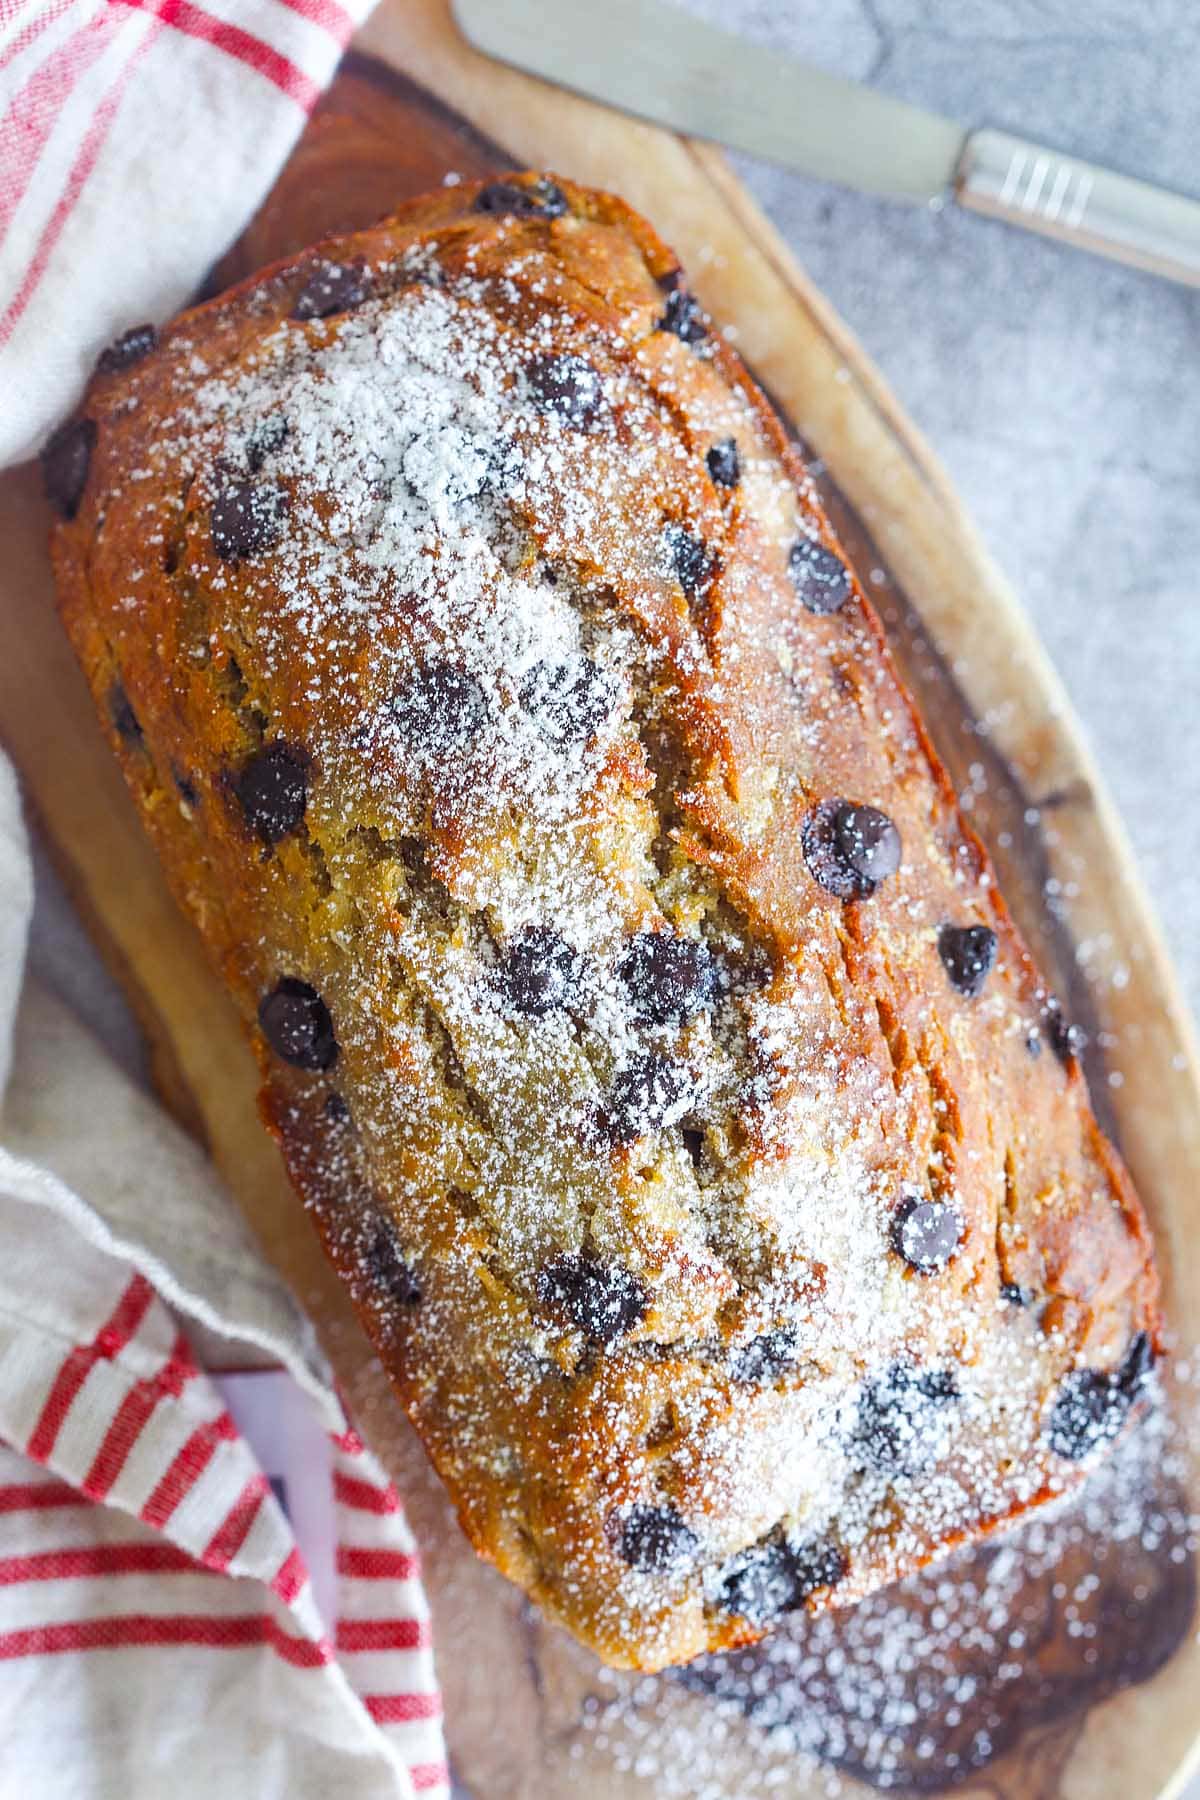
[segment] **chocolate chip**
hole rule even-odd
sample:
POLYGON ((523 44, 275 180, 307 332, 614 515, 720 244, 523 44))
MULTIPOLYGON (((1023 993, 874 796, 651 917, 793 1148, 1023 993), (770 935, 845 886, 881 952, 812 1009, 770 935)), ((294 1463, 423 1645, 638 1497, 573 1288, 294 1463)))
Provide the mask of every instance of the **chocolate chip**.
POLYGON ((536 1284, 539 1303, 562 1315, 594 1341, 607 1344, 628 1333, 644 1316, 648 1302, 642 1285, 626 1268, 585 1255, 563 1254, 555 1258, 539 1271, 536 1284))
POLYGON ((1000 1287, 1000 1297, 1006 1304, 1021 1308, 1027 1307, 1031 1302, 1033 1297, 1031 1290, 1013 1282, 1003 1282, 1000 1287))
POLYGON ((118 680, 109 688, 108 699, 109 713, 118 736, 130 746, 140 746, 143 741, 143 732, 125 689, 118 680))
POLYGON ((715 486, 733 489, 739 485, 741 477, 740 459, 736 440, 731 437, 714 444, 707 453, 706 464, 711 479, 715 486))
POLYGON ((91 457, 98 437, 98 429, 94 419, 84 418, 63 424, 48 440, 41 453, 43 488, 48 500, 65 519, 75 518, 87 482, 91 457))
POLYGON ((587 432, 596 424, 603 402, 603 385, 598 371, 582 357, 569 353, 546 354, 533 358, 525 367, 525 378, 532 399, 540 410, 557 418, 573 429, 587 432))
POLYGON ((669 1504, 658 1505, 640 1504, 629 1509, 620 1520, 616 1546, 624 1561, 637 1571, 645 1573, 666 1573, 692 1560, 699 1548, 699 1541, 695 1533, 684 1521, 675 1507, 669 1504))
POLYGON ((632 939, 617 966, 617 973, 639 1014, 654 1023, 686 1020, 714 1006, 718 988, 716 963, 704 942, 666 931, 640 933, 632 939))
POLYGON ((558 663, 540 663, 524 678, 520 690, 520 699, 540 733, 557 748, 588 743, 611 712, 619 691, 617 682, 588 657, 580 656, 558 663))
POLYGON ((837 556, 818 541, 803 536, 794 544, 789 555, 789 572, 798 597, 806 609, 817 615, 829 615, 839 611, 850 594, 851 586, 849 571, 837 556))
POLYGON ((287 419, 280 414, 274 414, 255 427, 246 443, 245 452, 247 466, 253 474, 259 472, 267 458, 279 450, 287 437, 289 428, 287 419))
POLYGON ((1086 1042, 1085 1035, 1080 1028, 1068 1022, 1063 1014, 1060 1001, 1052 995, 1043 1006, 1041 1018, 1041 1029, 1059 1061, 1068 1068, 1081 1054, 1086 1042))
POLYGON ((847 1560, 841 1549, 829 1539, 816 1538, 796 1546, 786 1541, 769 1542, 739 1554, 725 1567, 718 1600, 725 1610, 758 1627, 800 1607, 812 1593, 837 1584, 847 1572, 847 1560))
POLYGON ((700 539, 678 522, 670 522, 664 527, 663 542, 667 566, 677 579, 686 597, 690 600, 704 597, 712 585, 719 567, 719 557, 700 539))
POLYGON ((951 1370, 920 1370, 910 1363, 899 1362, 864 1386, 860 1394, 857 1420, 850 1449, 861 1466, 888 1476, 918 1474, 942 1458, 948 1446, 950 1419, 947 1409, 961 1397, 957 1380, 951 1370))
POLYGON ((1149 1334, 1143 1331, 1136 1334, 1121 1366, 1118 1379, 1123 1390, 1132 1396, 1138 1393, 1151 1373, 1156 1361, 1155 1352, 1149 1334))
POLYGON ((332 1123, 338 1125, 348 1122, 351 1116, 350 1108, 344 1097, 339 1092, 333 1091, 327 1097, 324 1104, 324 1112, 327 1119, 332 1123))
POLYGON ((698 301, 685 286, 680 272, 676 271, 673 276, 665 278, 660 284, 667 292, 665 310, 655 329, 672 334, 688 345, 693 345, 703 340, 707 333, 707 323, 703 309, 698 301))
POLYGON ((280 980, 274 990, 263 998, 258 1009, 258 1023, 272 1048, 287 1064, 307 1070, 323 1070, 331 1067, 339 1054, 330 1013, 316 990, 304 981, 289 977, 280 980))
POLYGON ((567 198, 560 188, 545 176, 529 182, 521 183, 505 181, 493 183, 482 189, 474 203, 474 210, 484 214, 553 219, 561 216, 568 211, 567 198))
POLYGON ((307 796, 307 769, 304 754, 277 740, 255 754, 246 763, 235 780, 234 791, 248 823, 268 845, 277 843, 299 826, 305 815, 307 796))
POLYGON ((903 1202, 893 1221, 891 1237, 893 1247, 908 1265, 922 1275, 937 1273, 954 1257, 960 1245, 963 1231, 963 1219, 957 1208, 949 1202, 912 1195, 903 1202))
POLYGON ((786 1543, 778 1542, 765 1545, 743 1553, 726 1566, 718 1595, 719 1604, 726 1612, 745 1619, 754 1626, 762 1626, 801 1605, 804 1597, 798 1589, 794 1575, 791 1551, 786 1543))
POLYGON ((281 539, 289 503, 286 491, 268 484, 237 481, 230 481, 219 490, 213 502, 210 515, 210 532, 213 549, 223 561, 236 561, 272 549, 281 539))
POLYGON ((97 373, 110 374, 122 371, 142 360, 156 345, 159 336, 154 324, 144 323, 128 329, 100 354, 96 365, 97 373))
POLYGON ((983 925, 961 926, 946 923, 938 933, 938 951, 952 986, 967 998, 974 998, 980 993, 995 962, 998 940, 994 931, 983 925))
POLYGON ((1058 1455, 1076 1462, 1088 1456, 1099 1444, 1118 1435, 1154 1364, 1154 1351, 1148 1334, 1141 1332, 1136 1335, 1119 1369, 1109 1372, 1087 1369, 1072 1371, 1063 1380, 1051 1414, 1048 1429, 1049 1443, 1058 1455))
POLYGON ((516 1011, 527 1016, 541 1017, 568 1004, 574 995, 580 972, 579 958, 569 943, 551 926, 534 926, 523 931, 509 949, 501 971, 506 998, 516 1011))
POLYGON ((840 899, 869 898, 880 883, 897 871, 901 857, 901 840, 889 816, 875 808, 838 799, 819 803, 806 817, 801 834, 802 850, 811 873, 820 885, 840 899))
POLYGON ((198 805, 199 799, 198 791, 193 780, 186 775, 174 769, 173 774, 177 789, 181 799, 187 807, 194 808, 198 805))
POLYGON ((490 706, 486 692, 474 674, 452 664, 440 662, 423 665, 413 672, 404 687, 392 702, 392 710, 408 743, 417 751, 444 753, 465 750, 489 722, 490 706))
POLYGON ((843 864, 856 876, 861 894, 868 895, 884 880, 897 872, 901 858, 901 844, 898 831, 888 815, 873 806, 845 803, 839 810, 834 822, 835 842, 843 864))
POLYGON ((309 277, 297 298, 290 316, 297 321, 313 320, 352 310, 363 304, 370 292, 371 275, 360 261, 346 264, 323 263, 317 267, 309 277))
POLYGON ((694 1080, 687 1069, 656 1052, 646 1052, 631 1061, 618 1074, 610 1090, 606 1118, 609 1133, 615 1143, 628 1144, 650 1132, 676 1123, 690 1111, 698 1096, 694 1080))
POLYGON ((774 1380, 794 1366, 799 1358, 798 1334, 795 1326, 784 1326, 734 1349, 730 1356, 729 1369, 733 1380, 749 1384, 774 1380))
POLYGON ((363 1266, 373 1285, 383 1288, 388 1298, 399 1305, 410 1306, 417 1304, 421 1298, 420 1286, 398 1246, 391 1224, 381 1221, 370 1236, 362 1257, 363 1266))
POLYGON ((822 1589, 836 1586, 848 1573, 848 1559, 840 1547, 828 1539, 817 1538, 791 1547, 794 1579, 802 1600, 822 1589))

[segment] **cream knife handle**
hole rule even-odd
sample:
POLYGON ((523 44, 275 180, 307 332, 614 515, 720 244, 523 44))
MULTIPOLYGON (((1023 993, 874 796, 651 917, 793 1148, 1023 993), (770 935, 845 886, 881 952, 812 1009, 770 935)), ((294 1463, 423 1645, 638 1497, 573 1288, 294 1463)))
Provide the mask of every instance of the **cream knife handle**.
POLYGON ((954 180, 954 196, 963 206, 1190 285, 1200 286, 1200 203, 993 129, 971 132, 963 148, 954 180))

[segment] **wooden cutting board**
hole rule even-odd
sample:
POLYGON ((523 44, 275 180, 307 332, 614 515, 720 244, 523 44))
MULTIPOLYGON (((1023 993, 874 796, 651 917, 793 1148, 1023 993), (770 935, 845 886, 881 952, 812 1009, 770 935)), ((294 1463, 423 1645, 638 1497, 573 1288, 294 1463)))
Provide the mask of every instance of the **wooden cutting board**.
MULTIPOLYGON (((361 225, 441 180, 533 163, 624 193, 678 250, 703 298, 822 465, 829 508, 879 608, 941 752, 996 860, 1007 895, 1047 974, 1089 1035, 1092 1088, 1148 1203, 1161 1245, 1171 1321, 1180 1337, 1200 1313, 1200 1086, 1194 1040, 1146 896, 1056 677, 931 454, 874 369, 713 150, 629 120, 483 61, 457 39, 445 0, 383 0, 258 216, 215 274, 211 290, 329 231, 361 225)), ((667 1679, 649 1694, 609 1677, 469 1553, 285 1182, 274 1148, 256 1122, 252 1063, 230 1009, 165 891, 55 618, 43 545, 47 520, 33 469, 0 480, 0 627, 0 729, 63 871, 145 1024, 163 1097, 205 1142, 274 1260, 311 1311, 361 1424, 397 1474, 426 1549, 455 1771, 478 1800, 685 1795, 691 1729, 711 1745, 712 1701, 667 1679)), ((988 1768, 956 1791, 983 1800, 1159 1800, 1175 1791, 1197 1749, 1200 1652, 1194 1630, 1195 1570, 1161 1558, 1109 1590, 1105 1631, 1127 1634, 1098 1674, 1070 1634, 1053 1637, 1054 1675, 1045 1704, 1018 1690, 988 1768)), ((753 1729, 731 1723, 707 1792, 741 1800, 770 1763, 788 1800, 824 1794, 823 1777, 782 1764, 753 1729)), ((925 1792, 942 1791, 950 1771, 926 1760, 909 1771, 925 1792)))

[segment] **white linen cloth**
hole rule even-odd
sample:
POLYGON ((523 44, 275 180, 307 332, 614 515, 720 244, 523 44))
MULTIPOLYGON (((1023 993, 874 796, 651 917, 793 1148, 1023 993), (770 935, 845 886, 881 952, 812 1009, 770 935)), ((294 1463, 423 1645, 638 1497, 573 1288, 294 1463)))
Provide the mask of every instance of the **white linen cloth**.
POLYGON ((99 351, 123 330, 142 321, 160 322, 180 308, 265 196, 371 0, 0 0, 0 467, 32 455, 79 394, 99 351))
POLYGON ((21 976, 32 883, 14 776, 0 761, 0 1182, 0 1800, 325 1800, 336 1792, 367 1800, 446 1794, 448 1783, 427 1611, 413 1539, 395 1491, 348 1424, 306 1320, 260 1255, 204 1157, 115 1066, 62 1005, 21 976), (328 1470, 337 1530, 337 1619, 323 1622, 291 1526, 188 1338, 190 1328, 274 1357, 305 1391, 332 1441, 328 1470))

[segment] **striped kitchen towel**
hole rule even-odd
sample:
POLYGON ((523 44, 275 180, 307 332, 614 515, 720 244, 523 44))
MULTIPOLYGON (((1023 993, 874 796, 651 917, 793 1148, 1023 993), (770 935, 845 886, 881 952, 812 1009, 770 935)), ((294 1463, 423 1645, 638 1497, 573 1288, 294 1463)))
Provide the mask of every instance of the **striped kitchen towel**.
POLYGON ((178 310, 263 200, 371 0, 0 0, 0 466, 32 456, 80 391, 100 349, 133 323, 162 320, 178 310))
POLYGON ((448 1781, 429 1619, 414 1540, 396 1490, 350 1426, 305 1316, 257 1249, 206 1158, 117 1067, 63 1005, 23 973, 31 872, 11 769, 0 755, 0 1621, 0 1800, 363 1800, 446 1796, 448 1781), (264 1433, 244 1434, 247 1383, 280 1383, 278 1409, 290 1398, 308 1436, 295 1431, 285 1492, 267 1477, 282 1472, 264 1433), (210 1377, 205 1365, 267 1364, 283 1373, 210 1377))

